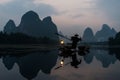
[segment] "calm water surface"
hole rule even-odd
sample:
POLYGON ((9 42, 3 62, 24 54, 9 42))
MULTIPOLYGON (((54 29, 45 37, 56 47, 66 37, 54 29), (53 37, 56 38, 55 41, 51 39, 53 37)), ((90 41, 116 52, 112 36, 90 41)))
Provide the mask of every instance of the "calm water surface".
MULTIPOLYGON (((93 48, 95 49, 90 49, 90 53, 85 56, 77 57, 81 59, 82 59, 82 63, 80 64, 78 69, 74 68, 71 66, 69 64, 63 67, 56 70, 55 69, 59 64, 60 60, 58 59, 58 55, 56 55, 60 52, 57 50, 52 50, 46 51, 32 52, 28 54, 12 55, 0 55, 0 80, 120 80, 120 50, 118 49, 109 49, 111 50, 105 49, 101 49, 93 48)), ((66 59, 66 62, 69 62, 70 60, 71 59, 66 59)))

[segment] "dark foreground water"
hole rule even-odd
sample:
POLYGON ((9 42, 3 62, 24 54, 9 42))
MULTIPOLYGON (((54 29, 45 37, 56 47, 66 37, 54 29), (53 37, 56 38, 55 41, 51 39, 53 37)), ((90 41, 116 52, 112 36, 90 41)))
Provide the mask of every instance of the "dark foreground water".
MULTIPOLYGON (((10 55, 0 55, 0 80, 120 80, 120 50, 118 49, 109 49, 111 50, 105 49, 101 49, 93 48, 95 49, 90 49, 90 53, 85 56, 77 57, 81 59, 82 59, 82 63, 80 64, 78 69, 74 68, 71 66, 69 64, 63 67, 56 70, 54 69, 59 65, 58 52, 60 51, 56 50, 42 51, 32 52, 28 54, 10 55)), ((67 59, 66 62, 69 62, 70 60, 71 59, 67 59)))

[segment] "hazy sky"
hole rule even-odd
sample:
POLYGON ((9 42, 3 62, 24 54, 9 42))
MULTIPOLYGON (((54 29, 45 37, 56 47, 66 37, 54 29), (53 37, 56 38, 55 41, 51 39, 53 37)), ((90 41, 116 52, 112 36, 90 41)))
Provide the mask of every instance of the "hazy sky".
POLYGON ((101 29, 102 24, 107 24, 111 27, 113 27, 118 31, 120 31, 120 9, 119 11, 120 5, 120 0, 0 0, 0 30, 4 29, 3 28, 3 27, 9 19, 13 19, 15 21, 16 25, 19 25, 22 15, 26 12, 30 10, 32 10, 38 13, 41 19, 42 19, 47 16, 52 16, 52 18, 54 22, 58 27, 58 29, 62 31, 64 33, 68 35, 68 34, 72 34, 77 33, 82 34, 84 29, 87 27, 91 27, 94 31, 94 32, 101 29))

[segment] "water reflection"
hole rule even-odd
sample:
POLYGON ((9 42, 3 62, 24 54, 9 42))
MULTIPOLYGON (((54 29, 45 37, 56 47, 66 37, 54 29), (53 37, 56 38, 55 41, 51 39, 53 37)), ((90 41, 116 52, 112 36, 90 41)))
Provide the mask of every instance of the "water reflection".
MULTIPOLYGON (((54 71, 54 75, 60 76, 55 80, 120 80, 120 72, 119 67, 120 69, 120 63, 118 59, 117 59, 114 50, 113 53, 115 54, 110 55, 110 51, 111 52, 108 48, 104 49, 100 47, 101 48, 90 48, 90 53, 84 56, 80 56, 82 57, 82 61, 81 64, 80 64, 78 69, 75 69, 70 66, 66 66, 62 68, 61 67, 58 71, 54 71), (63 72, 63 76, 62 74, 63 72)), ((120 51, 116 51, 119 52, 120 52, 120 51)))
MULTIPOLYGON (((0 55, 1 60, 2 58, 2 63, 3 63, 7 70, 12 70, 14 68, 15 64, 17 64, 19 68, 19 72, 21 75, 29 80, 36 78, 39 72, 41 71, 46 74, 50 74, 52 69, 54 68, 52 67, 55 67, 57 59, 58 59, 58 52, 60 51, 56 50, 52 50, 48 51, 44 51, 34 52, 29 54, 25 54, 15 55, 16 54, 10 55, 0 55)), ((116 64, 114 63, 118 60, 120 60, 120 49, 100 49, 102 50, 98 49, 90 49, 90 53, 86 55, 80 57, 82 57, 82 62, 85 62, 86 64, 90 64, 96 60, 99 62, 101 62, 101 66, 99 67, 108 68, 110 66, 112 65, 110 64, 116 64)), ((96 67, 96 64, 94 64, 93 69, 96 67)), ((89 67, 90 66, 86 67, 88 69, 89 67)), ((83 71, 86 72, 86 69, 83 71)), ((84 65, 82 64, 84 63, 80 64, 80 65, 84 65)), ((120 73, 119 71, 118 73, 120 73)))
POLYGON ((30 80, 36 77, 38 73, 40 70, 45 73, 48 74, 50 74, 51 70, 55 65, 57 60, 57 54, 55 53, 58 53, 58 50, 53 50, 55 51, 46 51, 38 52, 27 55, 18 56, 12 55, 6 55, 2 56, 3 63, 8 70, 11 70, 13 67, 15 63, 19 66, 19 70, 20 74, 29 80, 30 80))
POLYGON ((92 63, 94 57, 99 61, 102 63, 102 67, 107 68, 111 65, 109 64, 114 64, 117 60, 115 56, 116 55, 109 55, 108 50, 91 50, 91 53, 85 56, 84 57, 85 62, 89 64, 92 63))
POLYGON ((120 47, 116 48, 109 48, 109 54, 112 55, 114 55, 120 62, 120 47))

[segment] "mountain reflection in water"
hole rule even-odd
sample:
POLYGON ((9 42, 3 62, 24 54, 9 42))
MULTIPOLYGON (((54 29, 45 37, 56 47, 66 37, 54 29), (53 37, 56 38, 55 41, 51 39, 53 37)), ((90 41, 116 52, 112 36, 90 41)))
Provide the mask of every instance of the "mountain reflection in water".
POLYGON ((57 60, 57 54, 55 53, 58 53, 58 50, 53 50, 55 51, 44 51, 33 53, 26 55, 19 56, 18 54, 18 56, 12 55, 5 55, 1 57, 3 61, 3 63, 8 70, 11 70, 13 67, 15 63, 19 66, 19 70, 20 74, 29 80, 35 78, 40 70, 44 73, 49 74, 50 74, 51 70, 55 65, 57 60))
POLYGON ((94 56, 98 61, 100 61, 102 63, 102 67, 106 68, 109 67, 110 64, 114 64, 116 60, 117 61, 116 57, 114 56, 116 55, 111 55, 107 52, 109 51, 101 50, 91 50, 91 53, 85 56, 84 57, 84 61, 89 64, 92 63, 93 59, 94 56))
MULTIPOLYGON (((58 71, 56 70, 55 72, 54 70, 58 57, 58 50, 51 50, 49 51, 41 51, 33 53, 22 55, 24 54, 18 55, 0 55, 0 59, 2 60, 2 64, 4 64, 4 65, 8 71, 11 71, 14 67, 16 63, 18 65, 19 73, 25 78, 26 78, 25 80, 33 80, 33 79, 37 80, 41 80, 40 78, 38 78, 40 75, 38 75, 40 71, 41 71, 46 74, 50 74, 52 69, 52 75, 56 77, 51 79, 50 78, 46 78, 42 79, 42 80, 65 80, 67 79, 72 80, 72 79, 76 80, 76 78, 71 78, 74 77, 73 73, 71 73, 73 69, 74 68, 69 65, 59 69, 58 71), (69 73, 72 76, 65 75, 65 74, 69 73), (63 75, 61 79, 60 75, 62 75, 63 75), (60 74, 59 76, 58 74, 59 72, 60 74), (39 79, 35 79, 36 77, 39 79), (62 71, 63 69, 63 73, 62 71)), ((85 72, 89 72, 86 70, 89 70, 90 66, 86 66, 85 65, 86 64, 92 65, 92 67, 91 71, 93 70, 93 72, 94 72, 97 65, 94 63, 93 65, 92 62, 94 62, 96 60, 98 65, 99 61, 101 63, 99 67, 104 68, 103 70, 105 69, 109 69, 109 67, 113 64, 120 66, 120 64, 114 64, 119 61, 120 61, 120 49, 113 49, 109 48, 111 49, 90 49, 90 53, 86 55, 81 57, 82 58, 82 62, 77 70, 76 72, 75 70, 73 71, 79 74, 76 74, 77 78, 77 80, 82 79, 80 80, 87 80, 86 77, 90 77, 88 76, 86 76, 88 73, 85 72), (79 75, 80 74, 85 74, 85 78, 85 79, 82 77, 77 75, 79 75), (85 66, 83 69, 82 66, 85 66), (82 69, 81 71, 78 69, 82 69)), ((112 79, 119 80, 120 80, 120 73, 119 68, 117 72, 109 73, 110 74, 114 74, 112 78, 112 79), (115 75, 116 73, 116 77, 115 75)), ((1 78, 2 73, 4 73, 5 74, 6 72, 1 69, 0 70, 1 70, 4 72, 0 72, 0 80, 10 80, 8 79, 1 78)), ((102 74, 100 79, 96 79, 99 80, 109 80, 111 77, 109 79, 108 74, 107 76, 108 78, 106 79, 101 78, 104 77, 106 76, 102 74)), ((93 77, 92 75, 92 71, 91 73, 90 71, 92 79, 90 80, 96 80, 95 75, 93 77)), ((4 77, 9 77, 10 75, 4 75, 4 77)), ((0 69, 1 67, 2 66, 0 62, 0 69)), ((23 80, 19 78, 19 79, 16 80, 23 80)), ((109 71, 112 71, 112 68, 110 68, 111 70, 109 71)), ((95 74, 97 75, 101 76, 99 74, 95 74)), ((105 72, 103 71, 101 70, 101 72, 105 72)), ((40 74, 42 75, 44 74, 40 74)), ((16 77, 15 75, 14 77, 16 77)))

